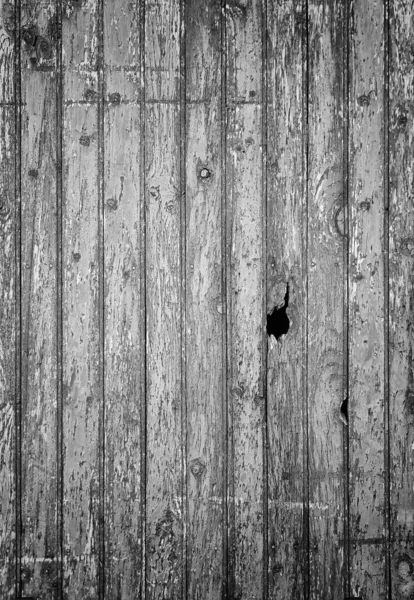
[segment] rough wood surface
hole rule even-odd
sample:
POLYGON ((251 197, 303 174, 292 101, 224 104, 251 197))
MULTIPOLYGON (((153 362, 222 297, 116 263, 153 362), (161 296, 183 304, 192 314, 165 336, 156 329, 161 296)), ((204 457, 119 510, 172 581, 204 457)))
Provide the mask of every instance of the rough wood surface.
POLYGON ((15 461, 16 457, 15 414, 15 366, 17 346, 16 330, 17 286, 15 231, 18 202, 15 193, 15 149, 16 134, 15 130, 14 83, 13 79, 15 54, 14 49, 14 19, 13 4, 2 4, 0 15, 0 159, 1 163, 0 178, 0 369, 0 596, 8 600, 16 596, 16 494, 15 461))
POLYGON ((265 405, 263 362, 263 258, 262 254, 264 213, 262 191, 262 7, 261 0, 254 0, 249 3, 230 2, 226 7, 226 98, 227 112, 226 135, 226 191, 228 223, 227 240, 228 355, 229 365, 229 544, 230 549, 229 596, 252 600, 262 598, 263 588, 264 530, 263 509, 263 440, 265 405))
POLYGON ((350 565, 351 591, 354 596, 378 600, 387 597, 385 563, 385 527, 384 430, 384 241, 384 146, 383 142, 384 112, 383 104, 384 84, 383 3, 367 3, 355 0, 350 27, 350 71, 349 108, 350 122, 349 145, 349 330, 349 449, 350 480, 349 499, 350 521, 350 565))
POLYGON ((159 0, 145 5, 146 31, 145 58, 145 187, 146 223, 147 391, 146 532, 146 582, 148 599, 175 598, 185 597, 184 584, 184 531, 186 500, 184 496, 183 443, 182 423, 185 415, 185 400, 182 387, 182 332, 181 245, 183 200, 182 196, 181 171, 180 48, 181 8, 178 2, 165 3, 159 0))
POLYGON ((223 468, 226 460, 224 447, 225 419, 223 396, 225 381, 225 344, 224 334, 226 311, 222 280, 222 201, 221 182, 222 176, 221 125, 221 2, 213 1, 206 8, 204 0, 193 0, 186 5, 186 168, 186 351, 188 358, 186 370, 187 388, 187 491, 188 495, 187 574, 188 598, 219 599, 225 586, 223 567, 223 543, 226 536, 223 468))
POLYGON ((144 206, 140 196, 143 143, 141 132, 141 107, 137 101, 141 95, 140 18, 138 5, 127 5, 123 1, 105 2, 105 24, 104 35, 106 92, 105 125, 105 194, 104 198, 105 309, 105 494, 106 593, 108 598, 135 598, 142 590, 143 499, 141 493, 143 475, 141 469, 142 425, 141 418, 144 399, 144 357, 145 349, 143 277, 141 270, 141 228, 144 206))
POLYGON ((304 408, 303 353, 304 291, 302 285, 304 274, 302 250, 302 213, 305 199, 303 141, 304 134, 302 104, 305 86, 302 71, 303 14, 301 2, 294 0, 283 3, 268 2, 268 96, 267 100, 268 144, 267 174, 268 182, 267 239, 267 311, 270 315, 273 310, 284 306, 288 290, 286 314, 289 320, 289 330, 277 340, 272 336, 268 338, 268 371, 267 375, 268 397, 268 475, 269 579, 269 597, 296 600, 304 598, 307 552, 305 532, 303 526, 306 510, 304 479, 306 434, 304 428, 305 419, 304 408))
POLYGON ((344 585, 344 471, 342 433, 346 431, 341 420, 341 406, 346 394, 343 384, 344 241, 343 148, 343 50, 345 46, 343 36, 344 3, 340 0, 309 3, 308 50, 309 65, 308 78, 308 208, 307 224, 308 232, 307 281, 308 322, 307 341, 308 354, 307 369, 307 381, 309 428, 309 506, 310 598, 342 598, 346 596, 344 585))
POLYGON ((98 191, 98 123, 97 104, 98 82, 97 65, 98 22, 97 3, 91 0, 86 10, 76 3, 66 4, 62 30, 64 80, 63 167, 63 356, 64 363, 63 438, 64 471, 63 475, 64 597, 91 599, 98 595, 99 423, 102 400, 99 387, 99 314, 98 191))
POLYGON ((56 390, 56 216, 56 96, 55 92, 56 74, 56 38, 53 34, 55 12, 54 3, 40 5, 35 1, 26 3, 21 14, 22 40, 21 49, 22 103, 22 185, 21 247, 22 275, 22 455, 21 463, 22 495, 22 595, 52 598, 58 578, 57 481, 56 425, 57 419, 56 390))
POLYGON ((413 141, 414 80, 412 71, 414 14, 407 0, 284 0, 158 0, 125 2, 121 0, 2 0, 0 16, 0 597, 57 600, 207 599, 320 600, 352 596, 372 600, 411 598, 414 593, 412 438, 414 385, 412 373, 413 141), (267 322, 281 329, 267 336, 267 322))
POLYGON ((414 500, 413 488, 414 482, 412 468, 414 445, 414 382, 413 359, 413 288, 414 284, 413 269, 414 245, 414 143, 413 134, 414 100, 413 43, 414 33, 414 13, 410 3, 398 0, 391 3, 389 63, 390 81, 390 104, 389 108, 390 124, 390 142, 389 240, 390 358, 390 445, 391 533, 392 549, 391 577, 393 598, 409 599, 414 594, 414 554, 413 550, 414 500))

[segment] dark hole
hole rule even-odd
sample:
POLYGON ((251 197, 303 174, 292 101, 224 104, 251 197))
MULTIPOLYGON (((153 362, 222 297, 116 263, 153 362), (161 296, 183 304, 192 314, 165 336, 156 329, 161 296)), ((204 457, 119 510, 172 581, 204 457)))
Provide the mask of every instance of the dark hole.
POLYGON ((343 422, 346 424, 348 424, 348 400, 347 398, 342 402, 340 410, 342 417, 343 422))
POLYGON ((267 333, 269 336, 273 335, 277 340, 283 335, 287 334, 289 327, 290 323, 287 315, 286 310, 288 306, 289 296, 289 283, 287 283, 286 293, 284 299, 284 304, 282 307, 278 308, 275 307, 271 313, 267 315, 267 333))

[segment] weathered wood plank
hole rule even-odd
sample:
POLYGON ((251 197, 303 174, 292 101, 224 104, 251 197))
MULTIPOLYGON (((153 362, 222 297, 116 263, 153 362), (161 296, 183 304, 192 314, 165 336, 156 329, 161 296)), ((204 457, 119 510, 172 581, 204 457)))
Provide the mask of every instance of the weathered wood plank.
POLYGON ((115 105, 118 101, 137 102, 141 97, 141 70, 142 64, 141 49, 142 9, 138 2, 125 2, 118 0, 111 2, 104 0, 104 38, 106 94, 107 101, 115 105))
POLYGON ((62 30, 64 81, 63 182, 63 358, 64 362, 63 437, 64 471, 63 477, 64 595, 68 598, 96 598, 98 593, 99 433, 101 402, 99 380, 99 327, 98 182, 98 119, 97 102, 98 84, 97 67, 98 21, 97 2, 91 0, 85 9, 76 3, 66 4, 62 30))
POLYGON ((229 549, 230 573, 229 596, 251 600, 261 598, 263 594, 264 527, 263 508, 263 439, 265 407, 263 345, 263 225, 265 217, 262 189, 262 9, 261 0, 255 0, 249 3, 230 2, 226 7, 226 101, 228 105, 227 120, 226 151, 227 245, 227 267, 229 387, 229 549))
POLYGON ((55 6, 53 2, 41 4, 33 1, 25 4, 21 14, 22 41, 21 52, 22 130, 21 134, 22 170, 21 192, 22 196, 21 251, 22 267, 22 461, 22 595, 27 596, 52 597, 56 587, 58 571, 57 491, 56 402, 56 316, 56 106, 56 65, 55 6))
POLYGON ((223 477, 224 455, 223 437, 225 420, 223 396, 225 357, 224 339, 225 313, 222 279, 221 119, 221 4, 217 1, 207 4, 202 0, 193 0, 186 5, 186 78, 187 98, 186 123, 186 345, 188 358, 186 369, 188 397, 187 429, 188 549, 188 598, 221 599, 224 582, 223 571, 223 539, 225 519, 225 494, 223 477))
POLYGON ((0 171, 0 234, 1 238, 0 253, 0 481, 0 596, 6 599, 14 598, 16 594, 16 528, 16 507, 15 454, 16 450, 15 391, 16 381, 15 366, 17 345, 16 330, 16 296, 17 288, 15 223, 16 212, 15 179, 15 110, 13 104, 15 91, 13 82, 15 53, 14 48, 14 5, 2 4, 0 16, 0 103, 10 103, 9 107, 0 107, 0 161, 2 167, 0 171))
POLYGON ((302 282, 305 276, 302 255, 303 222, 302 215, 305 198, 304 175, 305 164, 304 160, 302 103, 305 83, 303 77, 303 21, 302 2, 294 0, 281 3, 268 2, 268 94, 267 101, 268 141, 267 280, 267 307, 268 315, 277 309, 286 307, 286 312, 280 312, 279 324, 285 332, 283 316, 287 314, 289 329, 277 339, 273 335, 268 338, 268 510, 269 552, 269 597, 299 600, 304 597, 307 554, 307 540, 303 526, 306 504, 304 477, 306 442, 304 400, 303 359, 305 300, 302 282))
POLYGON ((343 34, 344 0, 308 2, 308 157, 308 282, 307 291, 308 313, 308 355, 309 477, 310 599, 343 598, 346 594, 344 588, 344 471, 341 408, 344 399, 343 368, 344 265, 343 126, 343 34))
POLYGON ((105 72, 108 103, 105 112, 105 388, 105 492, 106 593, 108 598, 131 599, 142 593, 142 564, 143 502, 141 496, 141 417, 144 398, 144 359, 145 345, 143 284, 141 269, 141 220, 143 216, 143 203, 140 199, 141 179, 140 172, 142 145, 141 132, 141 109, 137 103, 128 103, 140 97, 140 18, 138 5, 125 6, 124 1, 105 2, 105 72))
POLYGON ((383 17, 384 10, 383 3, 368 3, 356 0, 353 5, 350 27, 349 148, 349 332, 349 456, 350 476, 349 505, 351 593, 367 599, 387 598, 384 535, 385 531, 384 446, 384 308, 384 233, 383 229, 384 205, 383 88, 384 84, 383 17))
POLYGON ((180 0, 157 0, 153 2, 145 1, 145 30, 146 34, 145 47, 145 101, 163 102, 179 102, 180 98, 179 92, 180 88, 180 36, 182 24, 180 14, 180 0))
POLYGON ((179 2, 167 2, 159 1, 146 3, 145 83, 146 92, 145 125, 146 263, 147 349, 147 444, 146 479, 147 483, 146 506, 146 582, 148 599, 179 598, 186 594, 182 589, 185 583, 183 558, 185 509, 183 465, 183 442, 182 425, 185 408, 185 399, 182 395, 182 361, 181 224, 182 207, 181 170, 180 54, 181 8, 179 2))
POLYGON ((413 492, 414 480, 412 468, 414 444, 414 424, 413 317, 414 197, 414 141, 413 137, 414 95, 413 48, 414 30, 414 12, 409 2, 395 0, 391 3, 389 68, 390 78, 390 104, 389 108, 390 122, 390 163, 389 254, 390 330, 389 334, 390 370, 390 485, 392 558, 391 571, 393 598, 408 598, 414 593, 414 537, 413 533, 414 517, 414 497, 413 492))

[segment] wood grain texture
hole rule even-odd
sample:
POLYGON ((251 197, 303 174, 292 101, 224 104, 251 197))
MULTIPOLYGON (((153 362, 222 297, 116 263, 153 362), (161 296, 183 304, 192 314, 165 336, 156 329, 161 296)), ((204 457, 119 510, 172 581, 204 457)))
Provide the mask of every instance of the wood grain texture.
POLYGON ((0 16, 0 101, 2 105, 0 109, 0 159, 1 163, 0 178, 0 375, 0 596, 6 599, 14 598, 16 591, 16 526, 16 507, 15 454, 16 448, 15 423, 15 366, 17 345, 16 330, 16 280, 18 275, 16 271, 15 234, 16 199, 15 194, 15 109, 13 105, 15 92, 13 79, 15 54, 14 49, 14 5, 2 4, 0 16))
POLYGON ((414 482, 412 470, 414 442, 414 417, 413 326, 413 304, 414 176, 413 160, 414 156, 413 122, 414 114, 414 81, 413 60, 414 14, 410 3, 396 0, 391 3, 389 63, 390 81, 390 102, 389 111, 390 119, 389 156, 390 160, 389 257, 390 327, 389 349, 390 355, 390 447, 391 529, 392 551, 391 574, 393 598, 409 599, 414 594, 414 562, 413 543, 414 505, 413 486, 414 482))
POLYGON ((193 0, 186 5, 186 205, 186 345, 188 359, 186 370, 188 406, 187 411, 187 437, 188 547, 187 580, 189 598, 221 599, 225 583, 223 568, 223 551, 225 515, 223 468, 225 459, 224 447, 225 407, 223 392, 225 381, 224 347, 225 305, 222 282, 222 222, 221 165, 222 161, 221 142, 221 7, 218 1, 207 4, 201 0, 193 0))
POLYGON ((414 14, 409 0, 283 0, 133 0, 3 0, 0 13, 0 597, 54 600, 181 600, 322 600, 352 596, 369 600, 414 598, 413 484, 412 465, 414 398, 412 314, 413 302, 414 210, 413 206, 414 14), (277 338, 267 335, 265 318, 284 306, 289 329, 277 338), (340 410, 348 399, 348 419, 340 410))
POLYGON ((138 2, 123 2, 119 0, 112 2, 104 1, 104 42, 105 64, 106 94, 106 100, 113 105, 120 101, 129 103, 140 101, 142 93, 141 71, 143 58, 141 54, 141 32, 142 8, 138 2))
POLYGON ((303 224, 302 215, 305 200, 303 140, 304 131, 302 105, 305 84, 302 71, 303 29, 304 16, 301 2, 295 0, 282 3, 268 2, 268 92, 267 103, 268 125, 268 155, 267 265, 267 310, 269 315, 276 308, 283 307, 288 285, 289 297, 286 312, 289 322, 289 331, 277 340, 272 335, 268 340, 268 370, 267 375, 268 397, 268 455, 269 597, 297 600, 303 599, 306 573, 307 543, 303 525, 306 514, 306 502, 304 480, 306 437, 304 403, 303 354, 304 335, 303 328, 305 299, 302 284, 305 276, 302 253, 303 224))
POLYGON ((141 184, 140 166, 143 143, 141 136, 141 109, 135 100, 141 96, 140 67, 140 19, 138 5, 127 5, 120 2, 105 2, 105 67, 107 104, 105 111, 105 220, 104 225, 105 247, 105 490, 106 598, 135 599, 142 591, 143 500, 141 496, 142 475, 141 468, 141 417, 144 398, 144 359, 145 345, 143 285, 141 267, 141 222, 143 218, 143 200, 140 196, 141 184))
POLYGON ((145 129, 146 261, 147 349, 147 450, 146 473, 146 582, 148 599, 168 598, 179 599, 183 594, 185 564, 183 565, 185 509, 183 461, 183 440, 182 423, 185 412, 185 398, 182 394, 182 350, 181 225, 182 207, 180 134, 181 130, 180 91, 180 33, 182 25, 182 17, 180 3, 156 1, 146 4, 145 84, 146 88, 145 129))
POLYGON ((79 597, 92 600, 98 593, 99 473, 99 426, 101 406, 99 383, 99 300, 98 205, 98 129, 97 96, 98 89, 97 66, 98 20, 97 3, 90 1, 87 6, 80 6, 76 3, 66 4, 62 30, 64 80, 63 183, 63 358, 64 362, 63 437, 64 471, 63 477, 64 527, 64 597, 69 599, 79 597))
POLYGON ((310 2, 308 6, 308 157, 308 284, 307 288, 308 308, 308 361, 309 471, 310 598, 345 597, 343 570, 344 564, 343 540, 344 536, 344 475, 341 406, 346 394, 343 385, 343 331, 344 261, 343 130, 343 36, 344 2, 340 1, 310 2))
POLYGON ((262 194, 262 113, 262 2, 255 0, 249 3, 230 2, 226 7, 226 100, 227 108, 226 141, 227 256, 228 338, 229 383, 229 564, 229 594, 235 597, 252 600, 263 597, 264 524, 263 512, 263 440, 265 405, 263 362, 263 245, 264 204, 262 194))
POLYGON ((21 52, 22 102, 22 210, 21 233, 22 287, 22 479, 22 595, 52 598, 56 590, 58 571, 57 491, 56 400, 56 218, 56 97, 55 92, 56 70, 56 38, 53 34, 55 19, 54 3, 40 5, 29 1, 23 8, 21 15, 22 41, 21 52))
POLYGON ((349 348, 349 448, 350 482, 349 497, 350 523, 350 573, 352 594, 368 599, 387 598, 385 571, 385 534, 384 427, 384 233, 383 227, 384 209, 384 113, 383 102, 384 84, 383 3, 369 4, 356 0, 352 6, 350 29, 349 188, 349 348))

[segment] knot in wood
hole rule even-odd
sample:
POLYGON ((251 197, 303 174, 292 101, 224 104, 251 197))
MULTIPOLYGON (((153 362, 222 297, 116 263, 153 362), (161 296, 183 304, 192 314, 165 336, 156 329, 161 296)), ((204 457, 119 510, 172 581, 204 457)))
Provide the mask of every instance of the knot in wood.
POLYGON ((79 262, 81 257, 81 254, 78 252, 73 252, 72 255, 72 257, 75 262, 79 262))
POLYGON ((81 145, 85 146, 89 146, 90 144, 90 136, 86 135, 82 135, 79 141, 81 145))
POLYGON ((39 43, 39 48, 43 56, 47 59, 51 58, 52 54, 52 49, 50 44, 47 39, 43 38, 42 38, 39 43))
POLYGON ((107 207, 111 210, 116 210, 118 206, 117 201, 115 198, 108 198, 106 202, 107 207))
POLYGON ((357 101, 360 106, 369 106, 370 102, 370 99, 368 95, 364 94, 361 94, 357 99, 357 101))
POLYGON ((22 38, 26 45, 34 47, 35 45, 36 47, 37 35, 36 27, 32 26, 23 30, 22 34, 22 38))
POLYGON ((398 124, 402 126, 405 126, 407 124, 408 120, 407 115, 403 114, 398 117, 398 124))
POLYGON ((95 90, 91 89, 87 89, 84 94, 85 101, 92 102, 95 100, 97 94, 95 90))
POLYGON ((200 170, 200 178, 205 180, 210 178, 211 176, 211 172, 208 168, 204 167, 200 170))
POLYGON ((38 176, 38 170, 36 169, 30 169, 28 172, 29 177, 33 178, 37 178, 38 176))
POLYGON ((120 104, 121 98, 120 94, 118 92, 114 92, 109 95, 109 102, 113 104, 120 104))
POLYGON ((410 578, 412 575, 414 570, 412 561, 410 557, 406 554, 401 554, 397 559, 396 564, 397 572, 401 578, 410 578))
POLYGON ((363 200, 365 201, 361 201, 359 205, 359 208, 364 211, 369 211, 371 207, 371 204, 369 200, 363 200))
POLYGON ((159 186, 152 186, 151 188, 150 186, 149 192, 151 196, 151 197, 156 198, 156 199, 160 197, 160 195, 159 186))
POLYGON ((203 462, 201 458, 197 458, 192 460, 189 464, 191 473, 197 478, 201 478, 206 468, 206 466, 204 462, 203 462))

